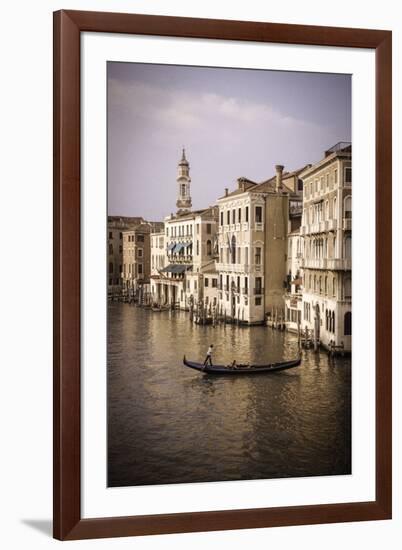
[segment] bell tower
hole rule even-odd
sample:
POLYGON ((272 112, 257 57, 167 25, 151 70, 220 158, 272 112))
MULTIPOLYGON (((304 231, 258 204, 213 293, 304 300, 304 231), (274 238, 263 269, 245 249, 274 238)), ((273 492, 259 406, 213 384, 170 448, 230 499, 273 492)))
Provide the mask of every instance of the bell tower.
POLYGON ((176 179, 178 186, 178 197, 176 203, 177 209, 177 213, 180 214, 188 212, 191 210, 192 203, 190 193, 190 185, 191 179, 189 175, 189 164, 186 158, 185 154, 185 150, 183 147, 182 153, 182 157, 178 165, 177 177, 176 179))

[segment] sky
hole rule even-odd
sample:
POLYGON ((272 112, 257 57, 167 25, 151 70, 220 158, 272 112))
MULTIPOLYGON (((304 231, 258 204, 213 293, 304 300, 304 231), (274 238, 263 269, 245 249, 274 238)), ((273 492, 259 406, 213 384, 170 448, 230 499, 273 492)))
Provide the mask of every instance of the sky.
POLYGON ((160 220, 176 210, 177 191, 176 174, 183 146, 190 164, 191 192, 193 209, 205 208, 215 203, 218 197, 223 196, 225 187, 235 190, 237 177, 246 177, 257 182, 273 177, 276 163, 284 165, 287 172, 321 160, 325 150, 340 141, 351 141, 351 75, 272 71, 248 69, 233 69, 108 62, 108 215, 141 216, 150 221, 160 220))

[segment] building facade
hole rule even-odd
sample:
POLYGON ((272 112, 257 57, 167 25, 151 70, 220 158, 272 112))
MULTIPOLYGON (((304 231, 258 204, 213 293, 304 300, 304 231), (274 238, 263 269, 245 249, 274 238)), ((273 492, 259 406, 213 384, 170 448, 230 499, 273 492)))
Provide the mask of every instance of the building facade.
POLYGON ((124 290, 133 290, 135 294, 140 287, 150 282, 151 260, 150 238, 151 226, 146 223, 142 223, 128 230, 123 231, 123 251, 122 274, 122 285, 124 290))
POLYGON ((250 324, 262 324, 268 316, 272 318, 279 313, 283 316, 284 307, 283 294, 287 274, 286 269, 287 240, 290 202, 301 201, 302 193, 302 183, 298 175, 300 171, 284 174, 283 166, 277 165, 275 177, 258 184, 245 178, 239 178, 237 189, 230 193, 226 190, 225 195, 218 200, 219 210, 219 261, 217 268, 219 275, 219 314, 229 321, 250 324))
MULTIPOLYGON (((217 250, 218 208, 213 206, 203 210, 191 211, 191 203, 189 165, 184 150, 178 166, 178 179, 177 212, 165 218, 164 227, 164 252, 163 267, 152 272, 151 288, 152 298, 155 303, 162 305, 169 305, 182 309, 195 309, 204 307, 204 273, 214 274, 217 250)), ((153 249, 151 254, 161 256, 160 252, 153 249)), ((208 301, 213 298, 208 290, 208 301)))
POLYGON ((338 346, 346 351, 351 351, 352 319, 352 153, 351 144, 342 142, 327 150, 323 159, 303 172, 301 176, 304 182, 303 217, 300 233, 304 239, 303 276, 303 328, 311 331, 312 337, 326 347, 338 346))
POLYGON ((139 217, 131 217, 109 216, 107 229, 108 235, 108 290, 112 292, 121 290, 122 286, 123 256, 123 231, 127 230, 143 222, 143 218, 139 217))

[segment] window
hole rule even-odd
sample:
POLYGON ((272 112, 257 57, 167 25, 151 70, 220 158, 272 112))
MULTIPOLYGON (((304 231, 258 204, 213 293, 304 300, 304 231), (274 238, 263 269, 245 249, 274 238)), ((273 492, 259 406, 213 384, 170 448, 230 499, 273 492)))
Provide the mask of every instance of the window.
POLYGON ((140 276, 143 272, 143 264, 139 263, 138 266, 138 273, 140 276))
POLYGON ((204 282, 204 286, 207 287, 209 286, 209 279, 207 278, 205 278, 204 282))
POLYGON ((113 273, 113 267, 114 267, 112 262, 110 262, 109 265, 109 272, 110 274, 113 273))
POLYGON ((137 237, 137 242, 144 242, 145 240, 145 238, 143 234, 138 234, 137 237))
POLYGON ((199 242, 197 239, 196 244, 196 255, 199 255, 199 242))
POLYGON ((260 306, 262 303, 262 298, 260 297, 256 297, 255 300, 255 304, 256 306, 260 306))
POLYGON ((299 178, 297 182, 297 187, 298 191, 302 191, 303 189, 303 180, 299 178))
POLYGON ((196 233, 198 236, 199 232, 200 226, 197 222, 196 227, 196 233))
POLYGON ((123 235, 121 231, 119 234, 120 241, 121 240, 123 239, 123 235))
POLYGON ((336 168, 334 171, 334 182, 335 184, 338 183, 338 171, 336 168))
POLYGON ((207 254, 209 257, 212 253, 212 245, 210 240, 207 240, 207 254))
POLYGON ((262 221, 262 207, 260 206, 256 206, 255 211, 255 222, 257 223, 261 223, 262 221))
POLYGON ((235 264, 236 262, 236 238, 233 234, 231 241, 231 252, 232 262, 230 263, 235 264))
POLYGON ((244 262, 247 266, 248 264, 248 247, 245 247, 245 251, 244 262))
POLYGON ((344 218, 349 219, 353 218, 352 217, 352 199, 350 195, 344 198, 344 218))
POLYGON ((337 219, 337 202, 336 197, 334 197, 333 202, 333 219, 337 219))
POLYGON ((255 280, 255 290, 256 294, 261 294, 262 292, 262 278, 260 277, 256 277, 255 280))
POLYGON ((245 277, 244 280, 244 286, 245 284, 244 292, 247 296, 248 292, 248 277, 245 277))
POLYGON ((222 290, 223 282, 223 277, 221 274, 219 277, 219 285, 221 290, 222 290))
POLYGON ((347 236, 345 239, 345 257, 346 259, 350 259, 351 258, 352 248, 352 240, 351 236, 347 236))
POLYGON ((221 212, 220 215, 220 225, 223 226, 223 212, 221 212))
POLYGON ((345 184, 351 184, 352 182, 352 168, 350 167, 346 167, 345 170, 345 174, 344 176, 345 180, 345 184))
POLYGON ((236 212, 234 208, 232 211, 232 224, 235 224, 236 222, 236 212))
POLYGON ((241 208, 239 208, 238 211, 238 223, 241 223, 241 208))
POLYGON ((256 265, 260 265, 261 263, 261 247, 256 247, 255 252, 255 263, 256 265))
POLYGON ((346 312, 344 316, 344 335, 347 336, 351 335, 352 333, 352 313, 350 312, 346 312))
POLYGON ((250 207, 246 206, 245 211, 245 221, 248 222, 249 222, 249 208, 250 207))
POLYGON ((228 209, 227 214, 227 225, 231 224, 230 223, 230 212, 228 209))
POLYGON ((212 287, 215 288, 217 287, 217 280, 218 279, 214 278, 212 280, 212 287))
POLYGON ((113 245, 111 244, 109 244, 109 254, 113 254, 113 245))
POLYGON ((139 248, 137 254, 138 252, 138 257, 141 258, 143 257, 143 249, 139 248))
POLYGON ((212 230, 212 226, 211 223, 207 223, 206 226, 206 230, 207 234, 211 234, 212 230))
POLYGON ((240 265, 241 261, 241 248, 239 247, 237 251, 237 263, 239 263, 240 265))
POLYGON ((112 239, 113 237, 113 233, 111 232, 109 232, 109 239, 112 239))
POLYGON ((336 278, 334 275, 332 283, 332 294, 335 298, 336 292, 336 278))
POLYGON ((349 276, 346 276, 344 282, 344 298, 346 299, 350 299, 352 294, 352 290, 351 279, 349 276))

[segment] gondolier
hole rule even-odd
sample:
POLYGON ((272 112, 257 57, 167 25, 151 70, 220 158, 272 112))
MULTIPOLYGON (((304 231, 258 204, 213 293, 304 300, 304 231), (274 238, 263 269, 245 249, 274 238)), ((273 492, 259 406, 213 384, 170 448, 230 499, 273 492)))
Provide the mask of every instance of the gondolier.
POLYGON ((207 352, 206 357, 204 361, 204 368, 208 363, 211 367, 212 365, 212 360, 213 344, 210 344, 210 345, 207 352))

